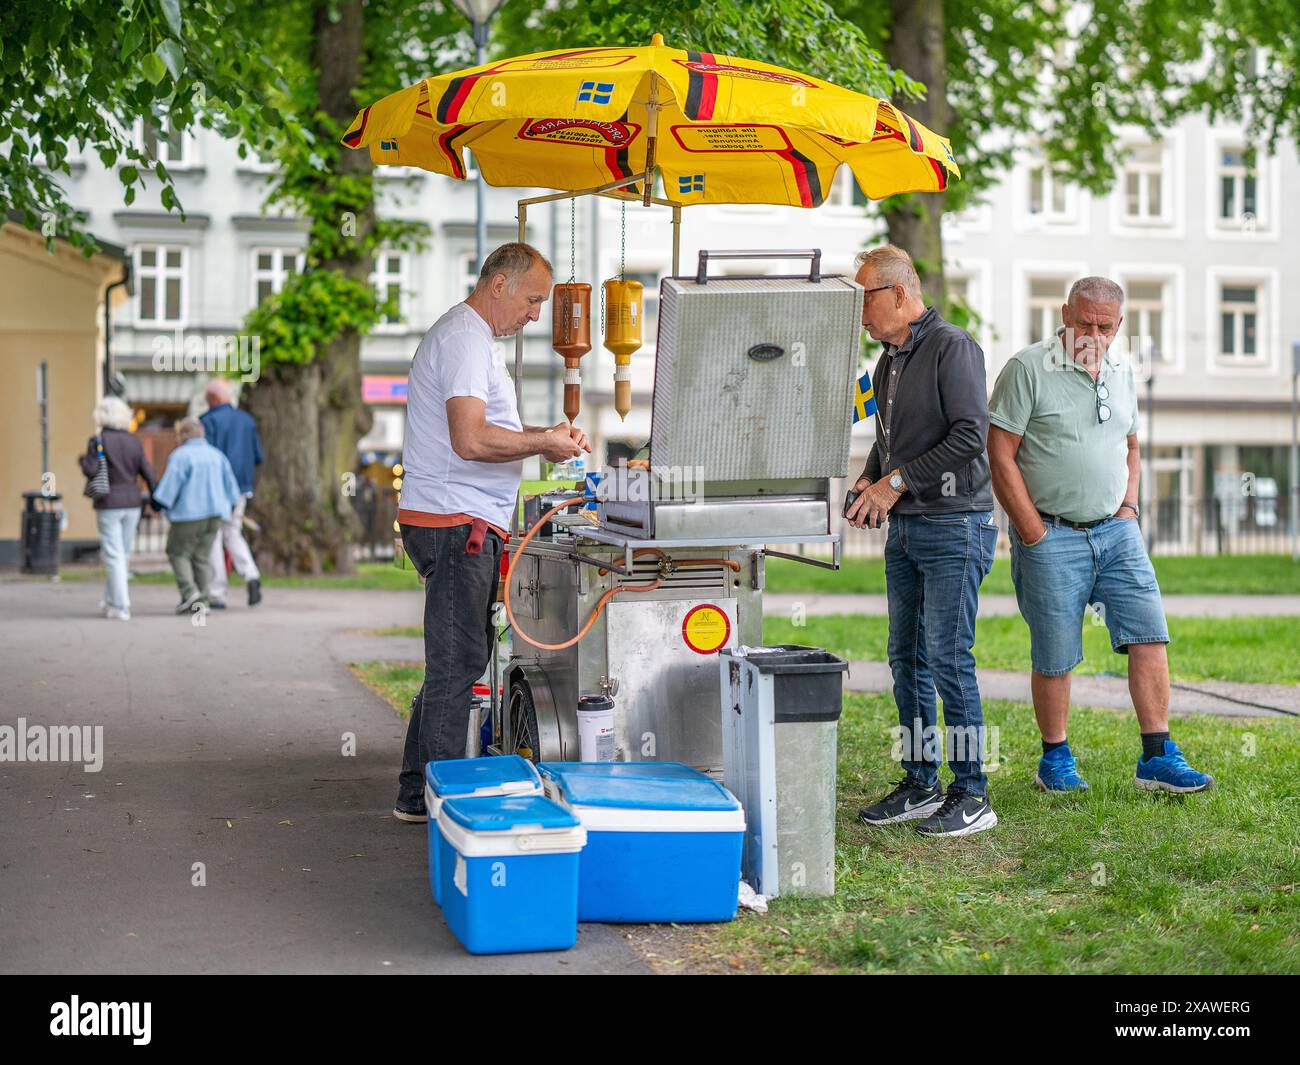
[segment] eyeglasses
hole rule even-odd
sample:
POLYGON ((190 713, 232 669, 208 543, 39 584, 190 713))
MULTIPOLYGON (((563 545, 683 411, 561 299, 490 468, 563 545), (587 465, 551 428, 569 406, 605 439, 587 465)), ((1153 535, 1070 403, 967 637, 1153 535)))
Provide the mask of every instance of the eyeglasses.
POLYGON ((864 300, 872 294, 876 292, 892 289, 896 287, 895 285, 885 285, 865 290, 864 295, 864 300))
POLYGON ((1110 419, 1112 412, 1110 407, 1102 401, 1109 399, 1109 391, 1106 385, 1098 381, 1095 385, 1095 392, 1098 423, 1102 424, 1106 422, 1110 419))

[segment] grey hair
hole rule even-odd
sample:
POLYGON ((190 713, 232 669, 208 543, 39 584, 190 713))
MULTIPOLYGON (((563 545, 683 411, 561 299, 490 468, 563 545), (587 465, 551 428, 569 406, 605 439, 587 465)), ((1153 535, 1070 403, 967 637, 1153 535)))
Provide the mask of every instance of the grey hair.
POLYGON ((128 430, 133 417, 131 409, 120 397, 109 395, 102 398, 93 410, 93 419, 97 428, 102 429, 106 428, 118 430, 128 430))
POLYGON ((176 432, 179 439, 182 443, 194 438, 205 438, 205 431, 203 425, 197 418, 187 417, 176 423, 176 432))
POLYGON ((551 263, 534 246, 521 242, 512 242, 499 246, 485 258, 480 271, 478 284, 482 285, 490 281, 496 274, 505 274, 508 289, 512 294, 516 289, 520 279, 539 261, 550 274, 554 273, 551 263))
POLYGON ((1073 309, 1079 297, 1097 304, 1123 306, 1124 296, 1122 288, 1112 280, 1099 276, 1088 276, 1075 281, 1068 292, 1067 304, 1073 309))
POLYGON ((901 285, 909 296, 921 298, 921 285, 919 276, 911 258, 907 251, 892 244, 886 244, 859 253, 855 259, 855 267, 860 270, 864 266, 871 266, 879 284, 891 286, 901 285))

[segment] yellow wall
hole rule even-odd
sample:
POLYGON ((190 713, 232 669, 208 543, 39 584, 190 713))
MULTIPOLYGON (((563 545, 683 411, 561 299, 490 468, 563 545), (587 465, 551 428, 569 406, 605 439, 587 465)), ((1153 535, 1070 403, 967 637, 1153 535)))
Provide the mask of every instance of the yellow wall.
MULTIPOLYGON (((46 250, 43 236, 7 222, 0 230, 0 392, 6 398, 0 422, 0 541, 20 537, 21 492, 42 488, 40 412, 37 400, 37 368, 42 360, 48 361, 49 435, 50 468, 69 520, 64 539, 98 540, 91 502, 81 494, 85 481, 77 461, 94 429, 92 411, 99 398, 102 355, 102 301, 107 285, 123 276, 124 264, 104 254, 86 258, 79 251, 59 241, 53 253, 46 250)), ((114 304, 125 299, 123 288, 114 291, 114 304)))

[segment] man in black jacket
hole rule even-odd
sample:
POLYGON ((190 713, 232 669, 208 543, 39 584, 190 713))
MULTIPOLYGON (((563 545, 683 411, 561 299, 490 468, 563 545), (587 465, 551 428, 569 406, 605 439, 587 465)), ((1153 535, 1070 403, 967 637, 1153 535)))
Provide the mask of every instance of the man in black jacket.
POLYGON ((996 826, 982 766, 986 738, 972 650, 979 586, 991 567, 998 534, 986 447, 988 420, 984 354, 967 332, 944 321, 935 309, 924 307, 917 272, 907 252, 888 244, 859 255, 857 281, 864 287, 863 328, 885 348, 872 381, 877 404, 876 438, 847 515, 854 526, 876 528, 888 517, 885 559, 890 629, 888 652, 900 722, 901 763, 906 775, 888 795, 860 812, 863 821, 874 826, 918 819, 917 832, 929 836, 963 836, 996 826), (955 779, 945 795, 937 774, 945 752, 955 779), (943 700, 946 736, 937 727, 936 691, 943 700))

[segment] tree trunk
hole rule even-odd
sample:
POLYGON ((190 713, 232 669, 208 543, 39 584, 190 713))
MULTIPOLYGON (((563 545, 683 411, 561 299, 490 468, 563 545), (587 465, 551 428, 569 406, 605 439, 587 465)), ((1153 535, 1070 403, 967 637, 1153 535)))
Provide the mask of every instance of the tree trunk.
MULTIPOLYGON (((933 130, 942 134, 948 127, 950 115, 946 95, 946 29, 943 0, 892 0, 892 28, 884 50, 888 63, 928 86, 925 100, 906 102, 905 111, 933 130)), ((941 224, 945 200, 944 193, 918 193, 910 196, 908 202, 886 212, 890 242, 909 251, 920 274, 926 303, 943 307, 946 302, 941 224)))
MULTIPOLYGON (((260 525, 259 556, 270 573, 352 573, 355 569, 352 546, 358 540, 360 528, 343 475, 355 471, 357 444, 372 424, 372 414, 362 400, 359 333, 349 329, 321 348, 311 364, 269 364, 249 396, 247 406, 259 423, 266 459, 258 480, 253 512, 260 525)), ((342 176, 370 173, 373 167, 367 152, 338 149, 337 139, 356 113, 353 92, 360 83, 364 51, 364 5, 362 0, 348 0, 336 6, 337 19, 330 19, 331 4, 326 0, 315 10, 313 58, 318 74, 320 108, 327 118, 315 131, 321 144, 337 146, 327 156, 333 166, 319 175, 322 190, 342 176)), ((364 193, 348 208, 354 217, 355 237, 340 253, 311 262, 309 269, 335 271, 367 284, 373 262, 363 243, 374 228, 374 199, 369 182, 363 182, 364 193)), ((341 227, 343 218, 326 222, 341 227)))

